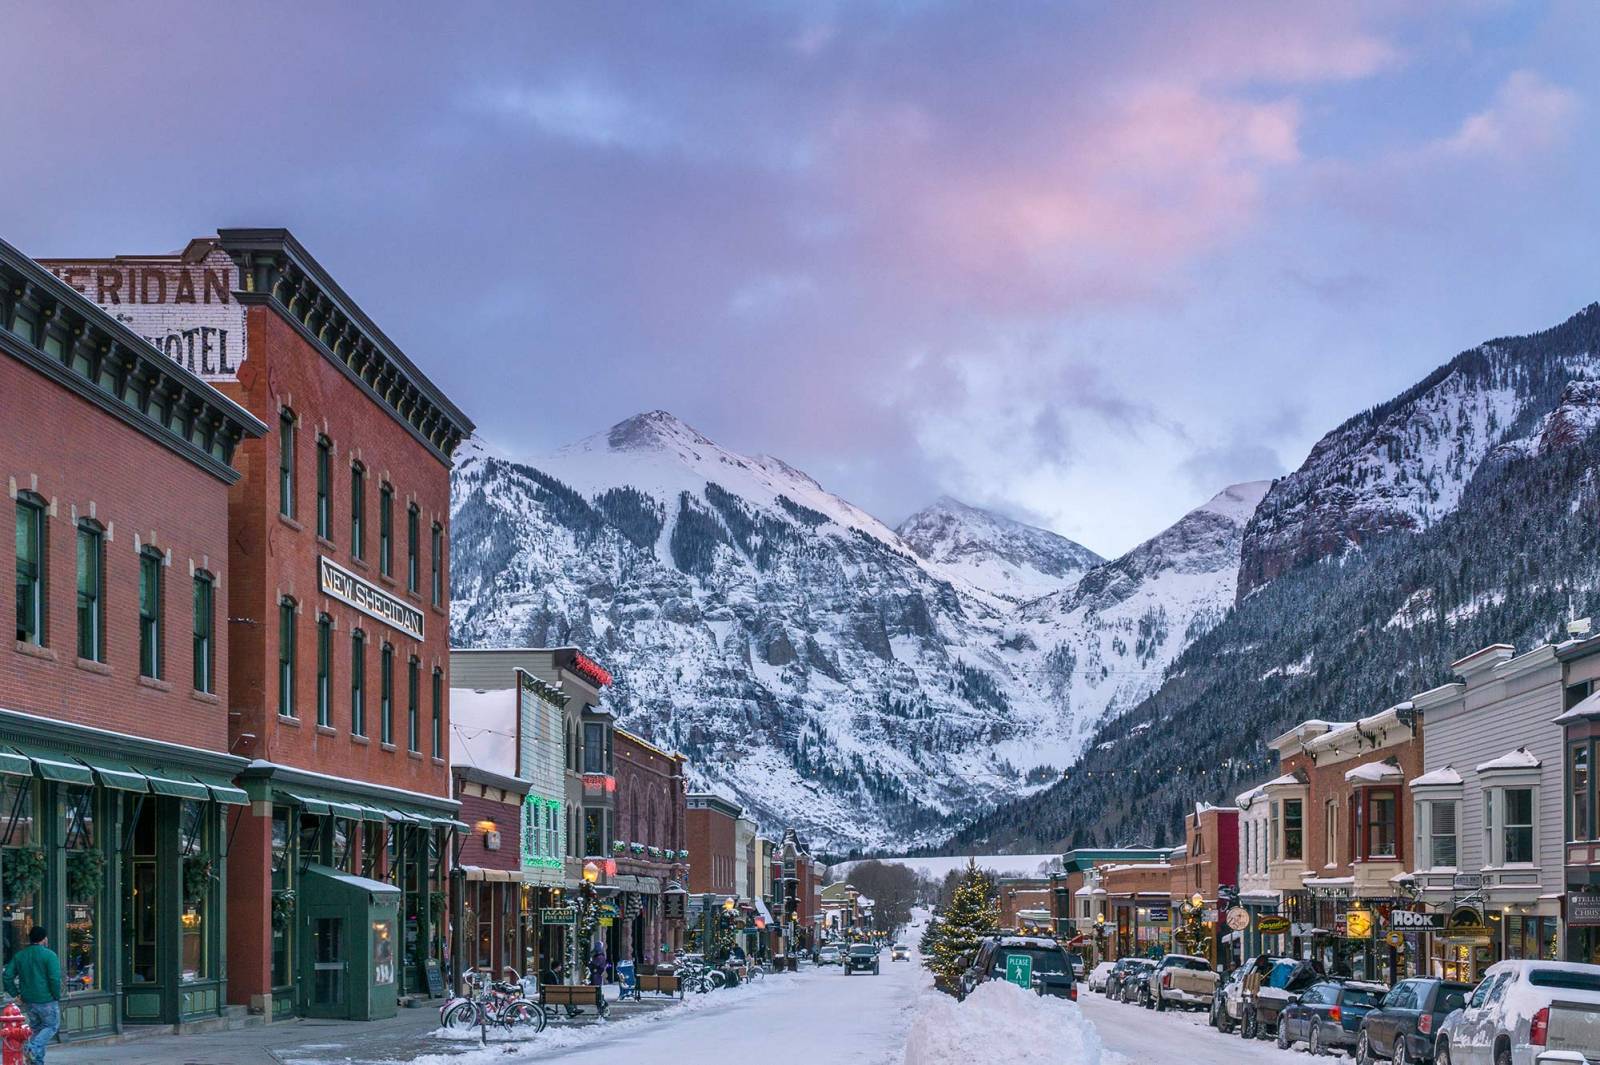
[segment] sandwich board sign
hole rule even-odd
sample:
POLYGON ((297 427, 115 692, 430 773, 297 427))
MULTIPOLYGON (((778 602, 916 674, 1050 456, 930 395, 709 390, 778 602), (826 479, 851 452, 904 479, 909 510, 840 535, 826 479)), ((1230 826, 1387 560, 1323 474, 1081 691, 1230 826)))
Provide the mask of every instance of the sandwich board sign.
POLYGON ((1006 960, 1006 981, 1026 989, 1032 987, 1032 975, 1033 959, 1029 954, 1009 954, 1006 960))

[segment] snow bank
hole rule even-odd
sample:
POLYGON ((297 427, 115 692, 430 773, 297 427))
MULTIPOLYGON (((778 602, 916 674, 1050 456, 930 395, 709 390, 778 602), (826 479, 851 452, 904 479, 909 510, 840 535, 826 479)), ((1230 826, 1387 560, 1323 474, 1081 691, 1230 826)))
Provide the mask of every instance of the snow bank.
POLYGON ((962 1002, 930 989, 923 992, 906 1046, 904 1065, 970 1065, 975 1061, 1002 1060, 1008 1065, 1116 1065, 1126 1059, 1105 1049, 1096 1029, 1074 1002, 1039 995, 1002 981, 986 981, 962 1002))

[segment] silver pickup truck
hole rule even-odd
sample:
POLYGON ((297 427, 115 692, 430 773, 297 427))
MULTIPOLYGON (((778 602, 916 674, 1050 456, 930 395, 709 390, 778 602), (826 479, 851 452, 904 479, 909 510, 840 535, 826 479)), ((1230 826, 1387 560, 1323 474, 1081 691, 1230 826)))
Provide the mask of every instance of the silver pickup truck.
POLYGON ((1209 1009, 1220 977, 1203 957, 1169 954, 1163 958, 1150 978, 1151 1003, 1156 1010, 1161 1011, 1173 1007, 1196 1009, 1209 1009))

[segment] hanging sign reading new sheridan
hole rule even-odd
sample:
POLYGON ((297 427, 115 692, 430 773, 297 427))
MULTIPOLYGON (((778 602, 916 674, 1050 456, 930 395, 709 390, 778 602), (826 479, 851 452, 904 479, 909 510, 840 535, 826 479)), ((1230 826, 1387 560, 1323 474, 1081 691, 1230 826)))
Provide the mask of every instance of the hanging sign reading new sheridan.
POLYGON ((377 588, 326 557, 319 557, 319 582, 322 592, 342 601, 420 641, 424 640, 424 617, 421 611, 377 588))

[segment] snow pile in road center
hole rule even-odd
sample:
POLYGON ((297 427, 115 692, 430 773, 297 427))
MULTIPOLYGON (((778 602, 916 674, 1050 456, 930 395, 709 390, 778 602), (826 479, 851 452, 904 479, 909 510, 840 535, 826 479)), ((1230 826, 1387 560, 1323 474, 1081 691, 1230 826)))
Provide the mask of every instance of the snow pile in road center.
POLYGON ((1117 1065, 1126 1059, 1105 1049, 1097 1031, 1075 1002, 1039 995, 1002 981, 992 980, 979 985, 963 1002, 931 989, 924 991, 907 1042, 903 1065, 969 1065, 976 1061, 1003 1061, 1008 1065, 1117 1065))

